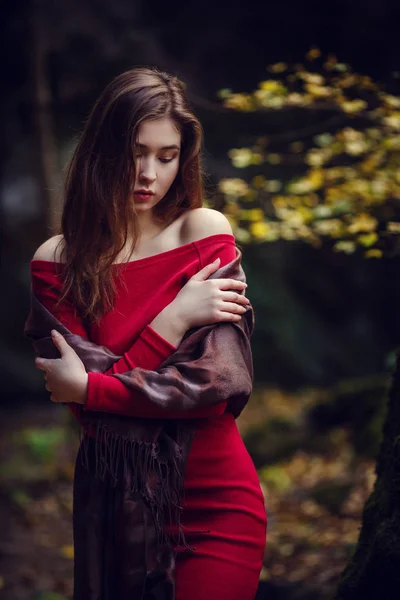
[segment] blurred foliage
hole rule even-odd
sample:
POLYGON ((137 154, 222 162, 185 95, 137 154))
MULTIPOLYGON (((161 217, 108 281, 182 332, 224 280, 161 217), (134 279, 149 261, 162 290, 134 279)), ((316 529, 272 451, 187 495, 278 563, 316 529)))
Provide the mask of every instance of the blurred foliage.
POLYGON ((275 585, 296 584, 301 589, 306 588, 310 594, 314 591, 321 600, 332 598, 340 573, 352 554, 357 543, 362 510, 375 481, 375 460, 382 437, 382 425, 387 400, 388 378, 383 376, 345 381, 330 389, 309 388, 291 396, 280 389, 258 387, 254 391, 251 402, 239 419, 238 424, 247 448, 258 466, 259 478, 266 502, 268 521, 267 545, 261 580, 275 585), (358 443, 359 438, 369 439, 366 447, 358 443), (361 399, 365 396, 368 400, 365 407, 361 399), (380 423, 375 427, 371 427, 371 422, 380 423))
POLYGON ((291 130, 260 137, 249 147, 233 148, 228 153, 234 167, 244 172, 243 177, 222 178, 219 182, 219 191, 223 199, 223 211, 231 222, 235 235, 240 242, 270 242, 279 239, 304 241, 318 247, 329 240, 335 252, 353 253, 358 247, 366 258, 377 258, 395 253, 399 245, 400 225, 397 221, 400 215, 400 97, 389 94, 369 77, 353 72, 349 65, 340 63, 333 54, 324 59, 317 48, 311 48, 302 64, 289 65, 281 62, 268 66, 269 78, 259 83, 258 88, 251 93, 234 93, 229 88, 218 91, 224 106, 234 111, 273 115, 275 121, 281 114, 290 124, 291 130), (311 112, 312 124, 308 118, 311 112))
MULTIPOLYGON (((72 461, 73 451, 72 447, 76 445, 76 441, 70 447, 72 436, 70 427, 54 426, 43 427, 22 427, 10 434, 10 443, 14 451, 8 457, 6 461, 0 461, 0 475, 4 485, 12 484, 16 481, 27 482, 45 479, 49 481, 60 479, 72 479, 74 466, 72 461)), ((26 503, 22 492, 14 489, 14 496, 16 503, 22 506, 26 503)))
POLYGON ((33 599, 34 600, 66 600, 64 595, 63 597, 59 594, 51 592, 44 592, 42 593, 36 594, 33 599))
MULTIPOLYGON (((268 515, 268 531, 264 565, 261 576, 262 583, 284 591, 286 585, 296 585, 304 591, 312 588, 320 600, 331 598, 339 577, 357 542, 363 506, 375 480, 375 453, 381 439, 381 422, 386 402, 387 377, 383 376, 344 381, 330 389, 309 387, 291 395, 274 387, 256 386, 249 403, 237 422, 245 444, 257 467, 268 515), (369 440, 365 447, 357 441, 363 438, 369 440), (370 425, 378 419, 379 426, 370 425)), ((22 599, 47 598, 46 593, 60 594, 60 598, 70 598, 72 594, 73 545, 71 524, 72 512, 72 480, 78 440, 76 432, 72 436, 68 418, 59 425, 45 427, 30 416, 28 427, 18 418, 10 428, 3 422, 0 466, 3 476, 0 497, 4 534, 12 527, 12 537, 8 547, 10 569, 5 561, 2 573, 7 600, 17 597, 22 599)))
POLYGON ((50 428, 34 428, 23 430, 21 435, 21 439, 26 445, 35 460, 45 461, 51 459, 55 452, 56 447, 62 443, 64 439, 64 430, 60 427, 54 427, 50 428))

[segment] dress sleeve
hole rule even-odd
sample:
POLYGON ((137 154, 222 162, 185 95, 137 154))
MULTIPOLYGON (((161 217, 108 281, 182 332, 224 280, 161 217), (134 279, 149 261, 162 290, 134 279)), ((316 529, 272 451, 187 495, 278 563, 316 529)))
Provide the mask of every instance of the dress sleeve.
MULTIPOLYGON (((185 413, 162 410, 155 406, 147 396, 127 388, 122 381, 114 377, 108 377, 101 373, 88 373, 88 387, 87 400, 83 410, 101 411, 126 414, 132 416, 147 418, 188 418, 198 418, 221 415, 225 411, 226 401, 204 409, 194 409, 185 413)), ((199 270, 217 258, 221 258, 220 267, 230 262, 236 257, 235 242, 233 237, 231 241, 218 242, 212 241, 208 242, 194 242, 198 253, 199 261, 199 270)))
MULTIPOLYGON (((61 280, 57 275, 50 271, 32 268, 31 273, 32 290, 35 295, 49 311, 73 333, 89 339, 88 332, 72 304, 66 299, 57 306, 62 284, 61 280)), ((159 366, 176 348, 149 325, 147 325, 126 353, 107 370, 105 374, 123 373, 138 366, 151 370, 159 366)))
MULTIPOLYGON (((112 401, 105 404, 102 410, 132 416, 139 416, 132 412, 134 399, 140 403, 140 399, 133 396, 123 383, 111 376, 117 373, 123 373, 139 367, 149 370, 156 370, 160 365, 176 348, 154 330, 150 325, 146 325, 137 339, 127 352, 106 371, 96 375, 101 375, 101 389, 108 390, 112 401), (118 389, 112 388, 115 383, 119 384, 118 389)), ((56 305, 59 298, 62 283, 59 277, 51 271, 44 270, 31 266, 31 281, 33 293, 48 310, 66 327, 73 333, 89 340, 88 332, 72 304, 65 298, 61 304, 56 305)), ((216 414, 214 407, 210 408, 190 411, 190 415, 186 413, 175 413, 167 414, 165 410, 161 411, 153 408, 153 413, 148 417, 159 418, 199 418, 208 417, 216 414)), ((90 410, 99 410, 98 405, 102 398, 97 398, 97 391, 91 384, 91 377, 94 373, 89 373, 87 402, 91 405, 90 410)), ((79 422, 79 407, 74 403, 66 403, 79 422)), ((85 405, 85 409, 89 409, 89 405, 85 405)))

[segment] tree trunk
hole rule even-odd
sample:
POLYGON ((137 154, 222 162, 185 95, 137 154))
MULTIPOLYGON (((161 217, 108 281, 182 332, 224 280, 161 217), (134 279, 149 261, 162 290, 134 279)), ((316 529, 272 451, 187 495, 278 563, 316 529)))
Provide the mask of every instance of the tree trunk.
POLYGON ((358 542, 354 555, 342 574, 335 600, 377 600, 391 600, 400 596, 400 432, 400 355, 398 355, 389 394, 386 419, 383 430, 383 437, 376 465, 376 480, 374 488, 364 508, 362 525, 358 542))
POLYGON ((35 136, 37 150, 38 172, 41 191, 43 199, 45 226, 48 238, 54 234, 59 224, 60 218, 62 198, 59 173, 58 156, 54 133, 52 114, 52 99, 47 74, 47 33, 45 29, 41 3, 37 1, 32 4, 32 77, 35 136))

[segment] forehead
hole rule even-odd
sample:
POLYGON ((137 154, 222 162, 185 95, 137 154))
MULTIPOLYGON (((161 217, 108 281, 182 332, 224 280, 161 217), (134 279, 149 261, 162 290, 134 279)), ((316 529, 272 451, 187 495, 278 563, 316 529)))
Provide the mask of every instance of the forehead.
POLYGON ((161 118, 163 119, 145 120, 139 127, 136 140, 137 144, 143 145, 154 150, 173 145, 177 145, 179 148, 181 141, 181 135, 172 119, 168 118, 161 118))

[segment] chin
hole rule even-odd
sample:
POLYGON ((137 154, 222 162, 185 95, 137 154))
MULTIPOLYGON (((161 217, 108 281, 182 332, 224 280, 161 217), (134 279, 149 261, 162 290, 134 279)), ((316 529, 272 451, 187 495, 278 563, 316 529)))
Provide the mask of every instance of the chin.
POLYGON ((156 202, 149 201, 145 202, 135 201, 134 204, 136 208, 141 208, 145 209, 152 208, 158 203, 156 202))

